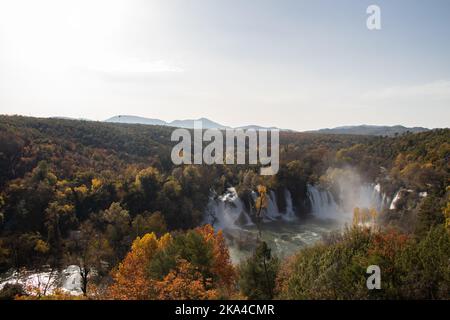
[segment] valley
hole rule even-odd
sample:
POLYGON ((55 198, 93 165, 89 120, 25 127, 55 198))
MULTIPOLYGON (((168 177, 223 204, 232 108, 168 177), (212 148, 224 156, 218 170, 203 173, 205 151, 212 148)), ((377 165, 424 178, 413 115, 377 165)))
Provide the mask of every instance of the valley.
MULTIPOLYGON (((438 273, 433 289, 425 286, 419 291, 410 289, 411 280, 422 282, 431 265, 422 265, 417 273, 407 274, 407 269, 416 268, 415 257, 430 254, 444 271, 450 246, 445 245, 450 239, 446 229, 448 225, 450 130, 442 129, 390 137, 312 133, 280 132, 280 166, 278 174, 269 176, 259 175, 260 165, 192 164, 175 165, 169 158, 174 142, 170 140, 172 128, 159 126, 5 116, 0 116, 0 249, 1 293, 14 292, 25 299, 40 297, 72 299, 179 299, 178 286, 190 288, 184 297, 199 299, 232 298, 239 294, 258 294, 258 298, 333 298, 331 288, 336 285, 349 291, 339 291, 341 298, 370 298, 372 293, 364 291, 359 279, 373 259, 405 278, 395 285, 395 294, 407 298, 436 295, 445 296, 448 272, 438 273), (313 278, 321 279, 320 290, 314 291, 317 286, 313 278), (314 265, 321 265, 322 274, 317 274, 314 265), (256 283, 252 283, 254 274, 262 278, 256 283), (259 265, 264 262, 268 271, 261 271, 259 265), (253 291, 263 284, 262 291, 253 291), (444 245, 432 246, 437 241, 444 245)), ((389 297, 394 293, 379 292, 377 298, 389 297)))

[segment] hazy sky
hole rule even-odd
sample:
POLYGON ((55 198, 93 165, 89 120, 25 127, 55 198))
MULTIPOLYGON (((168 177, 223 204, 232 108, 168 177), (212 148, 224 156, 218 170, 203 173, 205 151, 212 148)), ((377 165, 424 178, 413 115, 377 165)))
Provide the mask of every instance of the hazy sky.
POLYGON ((62 116, 102 120, 118 114, 130 114, 167 120, 206 117, 227 125, 260 124, 302 130, 353 124, 401 124, 409 126, 450 127, 450 1, 376 0, 283 1, 277 0, 197 0, 125 1, 0 0, 0 113, 39 116, 62 116), (367 8, 371 3, 380 6, 382 30, 371 31, 366 28, 367 8))

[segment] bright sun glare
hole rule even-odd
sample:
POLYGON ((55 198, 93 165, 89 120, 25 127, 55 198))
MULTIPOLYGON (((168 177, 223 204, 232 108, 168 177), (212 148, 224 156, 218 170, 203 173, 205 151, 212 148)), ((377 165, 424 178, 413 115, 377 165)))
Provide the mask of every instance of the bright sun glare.
POLYGON ((115 36, 120 35, 122 25, 126 22, 127 15, 126 10, 130 8, 122 1, 90 1, 84 0, 71 2, 54 0, 46 0, 42 1, 5 1, 0 4, 0 24, 4 41, 2 45, 2 50, 9 60, 22 67, 36 69, 48 72, 57 71, 63 71, 68 68, 79 67, 88 67, 103 60, 113 48, 115 36))

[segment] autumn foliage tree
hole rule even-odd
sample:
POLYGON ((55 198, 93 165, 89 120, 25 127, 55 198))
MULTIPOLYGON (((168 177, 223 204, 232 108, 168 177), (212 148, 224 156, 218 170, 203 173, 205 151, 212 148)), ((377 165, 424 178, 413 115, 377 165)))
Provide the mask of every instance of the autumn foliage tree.
POLYGON ((147 267, 155 253, 166 246, 171 240, 171 236, 167 234, 158 239, 154 233, 144 235, 142 238, 138 238, 133 242, 131 250, 126 256, 124 260, 120 263, 117 269, 113 274, 114 283, 109 290, 109 296, 114 299, 129 300, 139 300, 155 298, 157 293, 153 292, 152 282, 147 275, 147 267))
POLYGON ((225 290, 228 295, 232 293, 234 289, 236 278, 236 271, 231 262, 229 251, 224 238, 222 230, 220 230, 216 233, 211 225, 208 224, 196 229, 203 237, 207 242, 212 244, 213 258, 213 262, 211 268, 211 273, 217 276, 217 280, 218 286, 225 290))
POLYGON ((189 262, 183 259, 179 259, 175 268, 170 271, 164 278, 163 280, 155 282, 155 287, 158 293, 157 298, 161 300, 199 300, 216 299, 218 298, 218 294, 217 290, 213 288, 211 279, 204 279, 200 271, 189 262))
POLYGON ((449 289, 450 270, 448 263, 450 256, 450 236, 442 224, 431 229, 424 238, 418 239, 395 229, 390 229, 379 231, 374 231, 368 228, 350 228, 332 242, 319 244, 303 249, 297 254, 284 266, 278 276, 278 297, 284 299, 435 299, 445 299, 449 289), (369 265, 378 265, 382 271, 382 277, 381 290, 367 290, 366 281, 366 270, 369 265))
POLYGON ((184 233, 171 235, 167 233, 158 239, 153 232, 135 240, 130 251, 113 274, 114 283, 109 290, 110 297, 116 299, 211 299, 229 296, 235 291, 235 274, 223 236, 220 231, 216 233, 209 224, 184 233))

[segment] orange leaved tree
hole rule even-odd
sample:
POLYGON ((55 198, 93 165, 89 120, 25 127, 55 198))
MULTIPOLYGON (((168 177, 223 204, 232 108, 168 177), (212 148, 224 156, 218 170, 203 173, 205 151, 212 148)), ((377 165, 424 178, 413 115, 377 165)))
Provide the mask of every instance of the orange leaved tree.
POLYGON ((211 285, 211 279, 204 279, 201 273, 189 262, 183 259, 179 259, 176 268, 172 270, 165 276, 163 280, 155 283, 155 287, 158 293, 157 298, 161 300, 199 300, 214 299, 218 298, 218 292, 211 285))
POLYGON ((114 299, 211 299, 229 297, 236 293, 236 276, 223 235, 221 231, 216 233, 211 225, 207 225, 182 233, 175 233, 173 237, 167 233, 159 239, 153 234, 147 234, 142 238, 137 238, 134 242, 131 250, 113 274, 114 284, 109 288, 110 297, 114 299))
POLYGON ((166 234, 159 239, 153 233, 144 235, 142 238, 139 237, 133 242, 131 250, 120 264, 117 269, 113 274, 114 283, 109 290, 109 296, 114 299, 127 300, 131 300, 136 299, 141 300, 154 298, 156 294, 154 291, 152 283, 147 274, 147 267, 153 256, 157 251, 165 246, 170 242, 171 238, 170 234, 166 234))

